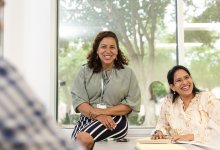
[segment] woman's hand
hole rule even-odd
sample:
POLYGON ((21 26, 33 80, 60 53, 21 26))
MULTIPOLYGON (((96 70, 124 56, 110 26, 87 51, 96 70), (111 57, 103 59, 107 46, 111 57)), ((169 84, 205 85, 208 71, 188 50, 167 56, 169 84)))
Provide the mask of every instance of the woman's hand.
POLYGON ((155 140, 156 139, 165 139, 166 136, 161 132, 163 131, 157 130, 156 130, 152 136, 151 139, 155 140))
POLYGON ((95 119, 97 116, 101 115, 105 115, 104 109, 96 108, 94 108, 90 110, 89 115, 90 120, 91 119, 95 119))
POLYGON ((184 141, 190 141, 194 140, 194 134, 188 134, 184 135, 180 135, 170 136, 169 139, 171 139, 173 141, 179 141, 177 140, 184 141))
POLYGON ((101 115, 100 115, 96 117, 96 120, 100 121, 107 129, 111 130, 115 129, 117 125, 114 121, 111 116, 101 115))

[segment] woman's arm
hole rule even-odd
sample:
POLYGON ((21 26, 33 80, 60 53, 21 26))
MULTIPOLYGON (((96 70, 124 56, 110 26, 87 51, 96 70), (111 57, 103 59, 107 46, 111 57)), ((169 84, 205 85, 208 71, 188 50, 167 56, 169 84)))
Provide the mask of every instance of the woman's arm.
POLYGON ((90 109, 90 112, 89 117, 93 119, 94 119, 98 116, 100 115, 115 116, 126 115, 132 111, 132 110, 128 105, 120 104, 109 108, 103 109, 96 108, 90 109))
POLYGON ((206 127, 201 128, 197 129, 194 133, 194 140, 197 141, 205 143, 207 142, 211 142, 211 141, 216 144, 219 143, 217 140, 220 135, 220 101, 216 99, 216 97, 210 92, 204 92, 202 96, 201 94, 201 100, 200 98, 201 103, 200 108, 200 113, 203 114, 203 117, 207 117, 209 118, 205 118, 208 120, 206 127))
POLYGON ((160 113, 157 123, 155 131, 156 130, 154 133, 154 135, 156 131, 159 131, 163 133, 158 135, 160 136, 157 137, 161 137, 163 138, 165 136, 169 135, 168 130, 169 128, 170 130, 170 127, 166 114, 167 111, 166 110, 170 107, 168 106, 172 105, 172 101, 171 103, 170 98, 171 97, 167 96, 164 99, 164 101, 161 107, 160 113))
POLYGON ((81 104, 76 108, 81 114, 82 114, 87 117, 90 118, 90 113, 94 110, 96 109, 92 107, 89 103, 85 102, 81 104))
POLYGON ((117 116, 129 114, 127 113, 131 112, 131 108, 129 106, 121 104, 119 105, 104 109, 94 108, 92 106, 85 102, 85 103, 80 104, 77 108, 79 112, 86 116, 87 117, 91 118, 95 118, 100 115, 105 115, 109 116, 113 115, 117 116))
POLYGON ((102 114, 97 115, 96 117, 92 117, 90 116, 92 112, 103 112, 104 109, 100 109, 94 108, 87 103, 83 103, 81 104, 77 107, 77 109, 78 111, 85 116, 91 119, 97 120, 103 124, 107 129, 111 130, 115 128, 116 126, 116 124, 110 115, 102 114))
POLYGON ((173 141, 179 141, 177 140, 182 141, 193 141, 194 139, 194 134, 187 134, 183 135, 179 135, 171 136, 168 138, 171 139, 173 141))
POLYGON ((105 115, 116 115, 114 116, 126 115, 132 111, 132 110, 128 105, 120 104, 119 105, 111 107, 112 108, 108 108, 104 110, 105 115))

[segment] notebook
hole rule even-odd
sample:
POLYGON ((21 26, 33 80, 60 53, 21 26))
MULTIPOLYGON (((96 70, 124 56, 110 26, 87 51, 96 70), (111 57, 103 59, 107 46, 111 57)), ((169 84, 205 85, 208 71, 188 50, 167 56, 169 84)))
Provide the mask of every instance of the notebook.
POLYGON ((153 140, 149 137, 147 137, 143 138, 137 139, 137 142, 141 144, 166 144, 171 143, 173 142, 169 139, 159 139, 153 140))
POLYGON ((146 138, 141 138, 136 140, 136 149, 139 150, 187 150, 186 148, 180 145, 181 144, 189 144, 205 148, 205 149, 209 148, 207 149, 211 149, 215 150, 220 149, 212 145, 210 145, 198 143, 194 141, 178 141, 174 142, 168 139, 159 139, 153 140, 149 137, 144 137, 146 138))
POLYGON ((137 149, 135 150, 187 150, 186 148, 180 145, 176 144, 143 144, 137 143, 135 148, 137 149))

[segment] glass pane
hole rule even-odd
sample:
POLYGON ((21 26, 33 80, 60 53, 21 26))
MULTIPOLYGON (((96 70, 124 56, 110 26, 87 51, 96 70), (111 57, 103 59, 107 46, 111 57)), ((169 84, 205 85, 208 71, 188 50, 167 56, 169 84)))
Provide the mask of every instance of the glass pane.
POLYGON ((186 52, 185 57, 185 63, 189 68, 195 81, 197 86, 201 89, 210 90, 220 99, 220 79, 219 81, 220 74, 219 69, 220 71, 220 10, 220 0, 199 0, 201 1, 193 0, 189 1, 185 0, 185 12, 184 16, 185 24, 184 22, 185 43, 184 47, 186 52))
POLYGON ((62 125, 66 127, 72 126, 78 120, 79 115, 74 112, 72 108, 71 94, 70 93, 74 78, 79 69, 82 64, 86 63, 86 58, 88 51, 92 48, 92 43, 97 33, 103 30, 111 30, 116 33, 120 41, 120 46, 129 60, 129 65, 135 72, 138 79, 142 94, 142 99, 141 112, 137 115, 131 115, 129 118, 130 127, 151 127, 155 126, 156 120, 159 110, 161 102, 161 99, 168 90, 168 87, 166 79, 167 70, 176 63, 176 36, 175 5, 175 1, 165 0, 161 1, 157 0, 152 1, 142 0, 138 1, 124 0, 59 0, 59 38, 58 61, 58 78, 59 82, 58 97, 58 122, 62 125), (157 81, 152 84, 153 81, 157 81))

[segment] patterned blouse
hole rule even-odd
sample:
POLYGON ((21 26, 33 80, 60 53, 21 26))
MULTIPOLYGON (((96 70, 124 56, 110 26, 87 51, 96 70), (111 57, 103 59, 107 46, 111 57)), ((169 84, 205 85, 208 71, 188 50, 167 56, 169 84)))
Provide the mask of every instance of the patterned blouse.
POLYGON ((167 95, 161 108, 160 116, 157 123, 156 130, 160 130, 166 135, 175 135, 194 134, 194 138, 195 142, 203 143, 205 144, 210 143, 212 138, 214 138, 214 134, 218 133, 220 128, 220 103, 211 92, 200 92, 196 94, 196 95, 192 100, 187 109, 184 112, 183 105, 184 107, 183 102, 180 97, 173 103, 172 102, 172 95, 167 95))

